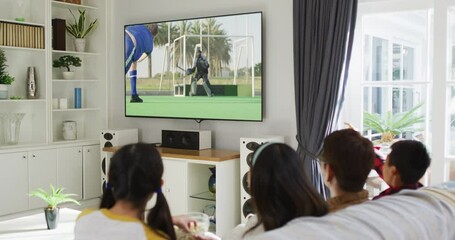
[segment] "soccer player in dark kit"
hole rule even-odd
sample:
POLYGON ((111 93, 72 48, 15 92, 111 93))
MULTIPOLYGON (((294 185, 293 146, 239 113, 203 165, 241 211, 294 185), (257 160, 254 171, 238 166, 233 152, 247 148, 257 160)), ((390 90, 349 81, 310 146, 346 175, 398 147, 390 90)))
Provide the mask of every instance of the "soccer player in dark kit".
POLYGON ((211 97, 214 96, 213 91, 212 93, 211 85, 208 78, 208 72, 209 64, 206 58, 202 55, 202 51, 199 49, 197 49, 196 54, 196 60, 193 68, 190 68, 186 71, 190 74, 196 72, 194 76, 192 77, 191 82, 190 96, 192 96, 196 95, 197 85, 197 81, 202 78, 203 80, 203 86, 207 96, 211 97))

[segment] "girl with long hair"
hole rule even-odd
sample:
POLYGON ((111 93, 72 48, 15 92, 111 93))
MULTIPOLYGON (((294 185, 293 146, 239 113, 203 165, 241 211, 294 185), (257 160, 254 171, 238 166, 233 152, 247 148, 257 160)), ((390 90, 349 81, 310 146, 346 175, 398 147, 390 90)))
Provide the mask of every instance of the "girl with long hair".
POLYGON ((111 160, 108 173, 108 183, 106 189, 103 194, 99 210, 84 210, 77 219, 75 230, 75 239, 175 239, 176 237, 169 208, 161 189, 163 170, 163 163, 160 154, 152 144, 138 143, 124 146, 115 153, 111 160), (151 199, 153 195, 156 195, 156 202, 153 208, 145 215, 147 202, 151 199))
POLYGON ((227 239, 239 239, 252 236, 263 232, 272 230, 281 227, 293 219, 305 216, 322 216, 326 214, 328 210, 325 201, 317 192, 310 183, 304 172, 304 166, 303 159, 288 145, 281 143, 266 143, 257 149, 253 157, 252 166, 250 166, 250 190, 254 209, 256 210, 256 214, 247 217, 247 222, 236 227, 232 233, 227 239))

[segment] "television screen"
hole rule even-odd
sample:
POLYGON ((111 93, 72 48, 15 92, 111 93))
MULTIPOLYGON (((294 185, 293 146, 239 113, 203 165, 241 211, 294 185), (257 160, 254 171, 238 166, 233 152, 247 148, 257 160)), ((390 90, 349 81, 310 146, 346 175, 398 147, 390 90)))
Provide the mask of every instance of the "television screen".
POLYGON ((256 12, 247 13, 135 24, 126 25, 124 29, 125 75, 125 117, 148 117, 171 118, 227 120, 262 121, 262 82, 263 78, 262 55, 262 12, 256 12))

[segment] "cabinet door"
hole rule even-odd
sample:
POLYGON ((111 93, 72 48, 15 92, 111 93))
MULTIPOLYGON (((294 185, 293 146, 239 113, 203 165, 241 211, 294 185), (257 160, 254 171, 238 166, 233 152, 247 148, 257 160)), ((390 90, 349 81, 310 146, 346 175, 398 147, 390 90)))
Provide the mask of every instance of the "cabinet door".
POLYGON ((162 190, 165 196, 170 207, 171 213, 175 215, 183 214, 188 212, 188 208, 187 181, 187 163, 186 161, 167 159, 163 159, 164 168, 163 181, 163 185, 162 190))
MULTIPOLYGON (((28 153, 28 162, 29 184, 29 192, 38 189, 36 188, 41 188, 47 191, 49 190, 51 184, 57 188, 57 162, 58 152, 55 148, 50 150, 43 150, 31 152, 28 153)), ((33 209, 47 206, 43 200, 36 198, 29 198, 29 208, 33 209)))
POLYGON ((2 196, 0 199, 0 215, 3 215, 26 210, 28 209, 28 199, 27 192, 28 194, 27 169, 27 153, 17 153, 1 154, 0 157, 0 178, 0 191, 2 192, 2 196))
POLYGON ((101 196, 101 178, 100 149, 100 145, 93 145, 89 146, 84 146, 83 149, 83 199, 90 199, 95 198, 101 196))
POLYGON ((82 199, 82 147, 78 146, 79 147, 62 148, 58 150, 57 175, 57 179, 58 187, 64 187, 64 193, 70 193, 78 195, 74 197, 77 201, 82 199))

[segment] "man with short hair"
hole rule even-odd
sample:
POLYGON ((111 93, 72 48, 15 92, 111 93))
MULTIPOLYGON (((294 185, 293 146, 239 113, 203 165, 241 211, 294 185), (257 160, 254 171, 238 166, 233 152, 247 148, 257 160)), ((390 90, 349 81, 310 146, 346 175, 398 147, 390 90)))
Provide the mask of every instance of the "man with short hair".
POLYGON ((334 132, 328 135, 324 141, 323 151, 319 159, 320 161, 325 184, 330 189, 331 198, 327 200, 329 207, 329 212, 333 212, 347 207, 356 204, 364 202, 368 200, 368 191, 364 189, 365 182, 374 164, 375 155, 371 141, 363 137, 356 131, 352 129, 342 129, 334 132))

